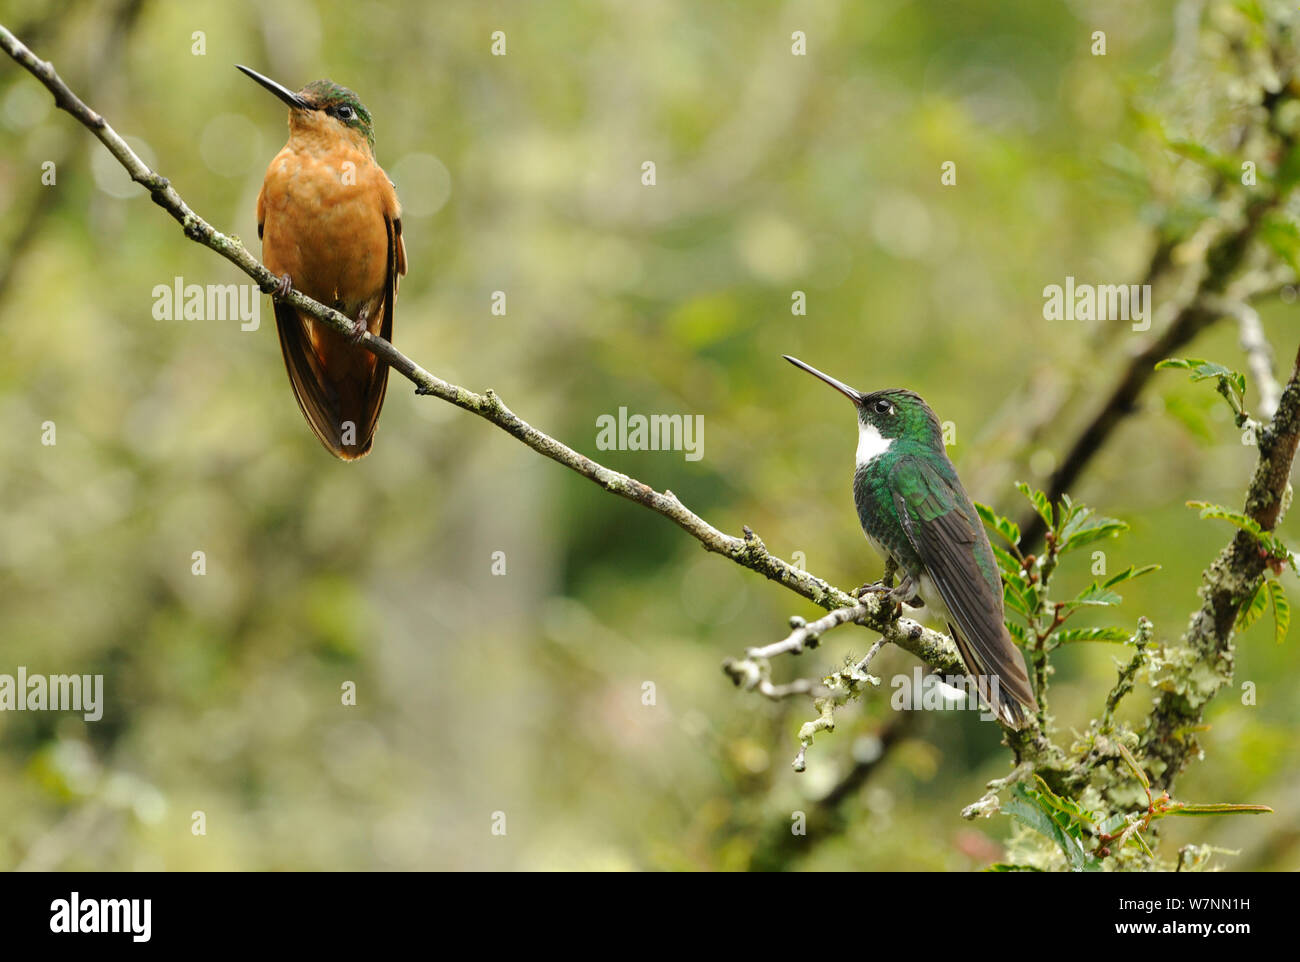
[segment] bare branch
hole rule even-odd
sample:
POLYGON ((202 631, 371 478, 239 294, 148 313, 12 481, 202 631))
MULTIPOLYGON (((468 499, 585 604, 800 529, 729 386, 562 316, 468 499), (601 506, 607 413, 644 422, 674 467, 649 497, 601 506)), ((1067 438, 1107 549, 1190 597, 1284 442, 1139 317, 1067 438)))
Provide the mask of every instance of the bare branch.
MULTIPOLYGON (((744 659, 728 659, 723 666, 724 671, 739 688, 756 691, 773 701, 804 694, 813 697, 818 717, 802 726, 799 735, 801 746, 792 766, 801 773, 805 768, 805 755, 817 732, 834 729, 834 709, 865 691, 867 686, 879 687, 880 679, 867 673, 867 669, 896 629, 911 639, 920 640, 928 631, 916 622, 904 619, 894 620, 863 658, 819 680, 801 678, 782 685, 771 683, 771 658, 786 654, 800 655, 805 648, 816 648, 823 633, 847 623, 866 623, 873 615, 873 607, 862 602, 852 607, 840 608, 809 624, 797 616, 791 618, 791 633, 785 638, 768 646, 749 648, 744 659)), ((937 635, 945 647, 940 653, 950 665, 945 671, 965 673, 956 650, 945 636, 937 635)))
POLYGON ((1271 419, 1276 412, 1280 398, 1281 390, 1275 376, 1273 351, 1265 336, 1258 312, 1248 303, 1240 301, 1229 306, 1229 311, 1237 318, 1239 326, 1239 343, 1247 357, 1248 368, 1259 395, 1258 411, 1259 419, 1265 421, 1271 419))

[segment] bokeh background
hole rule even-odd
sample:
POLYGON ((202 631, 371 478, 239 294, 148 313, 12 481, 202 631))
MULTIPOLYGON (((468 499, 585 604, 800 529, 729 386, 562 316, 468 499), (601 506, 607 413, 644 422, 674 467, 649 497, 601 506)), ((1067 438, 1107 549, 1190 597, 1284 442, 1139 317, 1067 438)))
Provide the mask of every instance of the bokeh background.
MULTIPOLYGON (((104 673, 107 705, 99 723, 68 713, 0 713, 0 867, 102 869, 979 869, 1000 857, 1007 819, 965 823, 957 813, 1009 764, 996 732, 968 712, 894 714, 881 696, 847 707, 798 775, 790 769, 808 702, 771 703, 732 688, 719 664, 816 610, 784 589, 703 550, 668 521, 604 492, 471 416, 392 381, 373 454, 353 466, 331 460, 304 425, 287 385, 268 302, 255 333, 232 322, 154 320, 155 284, 246 282, 232 266, 185 237, 29 75, 5 59, 0 83, 0 671, 104 673), (794 810, 811 814, 808 837, 789 835, 794 810), (42 422, 56 422, 57 445, 41 445, 42 422), (340 704, 345 681, 356 682, 358 705, 340 704), (207 575, 191 574, 193 551, 206 552, 207 575), (41 185, 43 162, 56 162, 57 184, 41 185)), ((395 343, 432 372, 473 389, 495 388, 521 417, 608 465, 667 489, 726 532, 751 525, 772 550, 847 588, 880 575, 856 523, 849 489, 855 433, 849 405, 779 359, 793 353, 859 387, 910 386, 958 430, 951 453, 974 498, 1020 515, 1014 480, 1041 483, 1143 337, 1121 325, 1043 320, 1043 288, 1071 276, 1096 283, 1139 283, 1165 228, 1216 217, 1206 172, 1163 148, 1148 118, 1214 143, 1250 91, 1232 59, 1257 18, 1255 4, 1009 0, 661 3, 320 2, 194 4, 2 0, 0 19, 45 58, 211 222, 257 246, 254 203, 266 165, 285 140, 285 108, 233 69, 244 62, 294 88, 324 75, 355 88, 375 117, 378 156, 403 198, 410 268, 397 302, 395 343), (704 453, 597 451, 595 418, 618 411, 704 414, 704 453), (808 56, 791 56, 793 31, 806 32, 808 56), (791 315, 792 291, 807 293, 807 316, 791 315), (957 186, 940 186, 943 162, 956 162, 957 186), (657 163, 657 185, 641 185, 643 161, 657 163), (506 33, 506 57, 489 55, 496 30, 506 33)), ((1133 528, 1107 547, 1110 568, 1158 561, 1164 569, 1129 586, 1112 623, 1152 617, 1160 638, 1177 638, 1197 603, 1198 578, 1230 533, 1184 506, 1190 497, 1238 505, 1254 460, 1212 390, 1164 372, 1072 493, 1133 528)), ((1237 678, 1258 684, 1253 708, 1226 693, 1211 708, 1204 755, 1178 783, 1181 799, 1271 804, 1272 817, 1165 824, 1164 854, 1191 840, 1235 850, 1220 863, 1233 869, 1300 869, 1297 638, 1277 646, 1267 617, 1239 638, 1237 678)), ((1068 731, 1099 711, 1124 648, 1081 644, 1058 653, 1052 705, 1068 731)), ((1291 287, 1257 304, 1284 368, 1300 335, 1291 287)), ((872 636, 847 628, 792 667, 809 676, 864 652, 872 636)), ((1245 368, 1233 324, 1217 324, 1185 352, 1245 368)), ((911 672, 911 656, 887 650, 877 673, 911 672)), ((1091 578, 1079 561, 1060 576, 1077 590, 1091 578)), ((1125 708, 1137 720, 1150 696, 1139 692, 1125 708)))

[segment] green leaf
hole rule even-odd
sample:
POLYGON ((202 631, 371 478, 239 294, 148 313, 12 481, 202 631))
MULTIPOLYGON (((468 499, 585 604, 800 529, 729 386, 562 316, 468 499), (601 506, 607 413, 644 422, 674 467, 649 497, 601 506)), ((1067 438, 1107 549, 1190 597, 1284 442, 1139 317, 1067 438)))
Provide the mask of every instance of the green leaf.
POLYGON ((1226 814, 1270 814, 1274 811, 1271 807, 1263 805, 1222 803, 1196 804, 1189 804, 1177 802, 1173 802, 1160 814, 1176 816, 1210 816, 1226 814))
POLYGON ((1192 382, 1213 379, 1218 381, 1218 389, 1232 408, 1239 427, 1246 419, 1244 404, 1246 385, 1246 380, 1243 374, 1219 364, 1201 359, 1166 358, 1155 365, 1155 369, 1174 368, 1189 370, 1192 382))
POLYGON ((1023 626, 1014 622, 1007 622, 1006 626, 1010 634, 1023 646, 1028 645, 1028 638, 1027 629, 1023 626))
POLYGON ((1039 793, 1029 790, 1020 782, 1013 787, 1012 796, 1003 806, 1004 811, 1057 845, 1063 853, 1072 871, 1100 871, 1100 861, 1086 851, 1079 840, 1068 832, 1058 819, 1068 819, 1064 813, 1054 816, 1052 808, 1043 802, 1039 793))
POLYGON ((1082 826, 1091 830, 1096 824, 1098 820, 1098 814, 1084 808, 1074 800, 1066 797, 1055 795, 1040 775, 1035 774, 1035 779, 1038 784, 1039 801, 1045 805, 1067 815, 1082 826))
POLYGON ((1032 488, 1024 482, 1017 482, 1015 487, 1028 499, 1044 522, 1048 529, 1053 529, 1054 525, 1052 508, 1047 496, 1044 492, 1032 488))
POLYGON ((1128 843, 1134 845, 1143 851, 1148 858, 1154 859, 1154 854, 1150 847, 1142 836, 1141 831, 1136 831, 1128 838, 1128 843))
POLYGON ((1238 629, 1243 631, 1249 629, 1263 613, 1268 606, 1268 593, 1265 587, 1265 583, 1262 579, 1255 587, 1250 599, 1243 604, 1238 614, 1237 623, 1238 629))
POLYGON ((1300 574, 1300 568, 1297 568, 1298 558, 1281 539, 1269 532, 1264 532, 1259 537, 1260 544, 1268 554, 1270 558, 1282 563, 1289 565, 1300 574))
POLYGON ((1220 377, 1227 378, 1235 383, 1240 379, 1244 388, 1244 378, 1238 372, 1217 363, 1201 359, 1168 358, 1157 363, 1154 369, 1177 368, 1191 370, 1190 379, 1195 382, 1220 377))
POLYGON ((1115 812, 1102 822, 1097 828, 1099 833, 1114 836, 1123 828, 1127 825, 1127 816, 1122 812, 1115 812))
POLYGON ((999 515, 990 507, 978 502, 974 502, 977 512, 986 525, 990 526, 1014 548, 1018 546, 1021 533, 1017 524, 1010 520, 999 515))
POLYGON ((1052 636, 1057 645, 1075 642, 1104 642, 1127 643, 1131 641, 1133 635, 1126 629, 1116 626, 1109 627, 1074 628, 1058 631, 1052 636))
POLYGON ((1105 606, 1116 605, 1122 601, 1122 597, 1116 593, 1103 586, 1094 583, 1070 601, 1063 602, 1063 606, 1067 609, 1086 606, 1105 606))
POLYGON ((1283 588, 1277 580, 1268 580, 1266 583, 1273 612, 1275 628, 1275 641, 1280 645, 1285 639, 1289 628, 1290 616, 1290 607, 1283 588))
POLYGON ((1024 597, 1021 591, 1009 581, 1004 583, 1004 604, 1016 611, 1028 617, 1030 610, 1030 604, 1024 597))
POLYGON ((1120 741, 1115 741, 1115 745, 1126 763, 1135 776, 1142 784, 1145 789, 1150 790, 1150 784, 1149 779, 1128 748, 1120 741))
POLYGON ((1107 518, 1098 518, 1078 528, 1074 534, 1064 535, 1059 549, 1061 553, 1079 548, 1105 538, 1114 536, 1129 529, 1129 525, 1121 520, 1107 518))
POLYGON ((1257 538, 1261 538, 1264 534, 1259 524, 1253 519, 1240 512, 1233 511, 1222 506, 1202 501, 1187 501, 1187 506, 1200 509, 1200 518, 1224 520, 1253 535, 1257 538))
POLYGON ((1019 561, 1012 556, 1009 552, 995 544, 991 544, 994 555, 1003 571, 1010 575, 1015 575, 1020 574, 1023 570, 1019 561))
POLYGON ((1141 567, 1131 566, 1104 582, 1103 588, 1110 588, 1123 582, 1131 580, 1160 569, 1160 564, 1150 564, 1141 567))

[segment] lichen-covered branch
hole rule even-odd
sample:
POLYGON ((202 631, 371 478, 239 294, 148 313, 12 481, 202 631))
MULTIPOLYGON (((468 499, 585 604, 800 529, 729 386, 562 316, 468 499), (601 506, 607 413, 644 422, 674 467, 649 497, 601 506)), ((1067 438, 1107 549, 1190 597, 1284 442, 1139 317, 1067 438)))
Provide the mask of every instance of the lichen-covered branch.
MULTIPOLYGON (((1233 638, 1235 623, 1243 603, 1249 600, 1272 559, 1254 535, 1240 529, 1205 573, 1200 591, 1202 606, 1193 614, 1180 645, 1162 653, 1162 662, 1155 679, 1158 690, 1157 700, 1141 738, 1141 749, 1157 788, 1169 791, 1189 758, 1198 750, 1194 735, 1208 702, 1232 680, 1234 653, 1233 638)), ((1244 513, 1268 533, 1276 528, 1290 500, 1290 476, 1300 438, 1300 351, 1291 375, 1281 394, 1275 414, 1258 435, 1259 459, 1245 498, 1244 513)))
POLYGON ((882 605, 878 598, 870 597, 852 606, 839 608, 810 623, 798 616, 791 617, 791 631, 784 639, 765 646, 749 648, 743 658, 726 660, 722 668, 737 686, 775 700, 801 695, 812 696, 818 716, 802 726, 799 733, 800 749, 793 763, 795 771, 804 771, 806 752, 819 732, 834 730, 834 709, 881 683, 879 679, 867 673, 867 668, 886 643, 893 642, 919 656, 927 665, 943 674, 965 674, 965 668, 951 639, 912 620, 898 617, 892 603, 882 605), (881 637, 861 659, 820 679, 800 678, 781 684, 771 682, 771 659, 783 655, 799 655, 806 649, 816 648, 825 632, 849 623, 863 624, 880 633, 881 637))
POLYGON ((1136 650, 1130 662, 1121 669, 1116 683, 1107 697, 1105 709, 1099 724, 1099 731, 1108 732, 1113 726, 1113 715, 1120 701, 1132 691, 1138 672, 1147 664, 1148 658, 1147 649, 1151 642, 1154 630, 1153 624, 1147 617, 1140 617, 1132 642, 1136 650))

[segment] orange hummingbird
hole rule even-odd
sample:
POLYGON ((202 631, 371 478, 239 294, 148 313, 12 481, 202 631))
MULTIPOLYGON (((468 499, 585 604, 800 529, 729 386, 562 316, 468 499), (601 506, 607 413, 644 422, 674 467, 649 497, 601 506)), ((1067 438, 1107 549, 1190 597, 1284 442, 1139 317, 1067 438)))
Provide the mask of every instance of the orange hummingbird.
POLYGON ((283 358, 299 407, 321 443, 340 460, 356 460, 370 451, 387 384, 388 366, 356 343, 366 331, 392 341, 393 308, 399 277, 407 270, 399 204, 393 184, 375 160, 372 117, 354 92, 329 80, 314 81, 296 93, 246 67, 237 65, 240 70, 289 105, 289 141, 270 163, 257 202, 258 231, 266 267, 282 279, 276 294, 283 298, 292 288, 347 315, 355 325, 351 338, 277 300, 274 308, 283 358))

